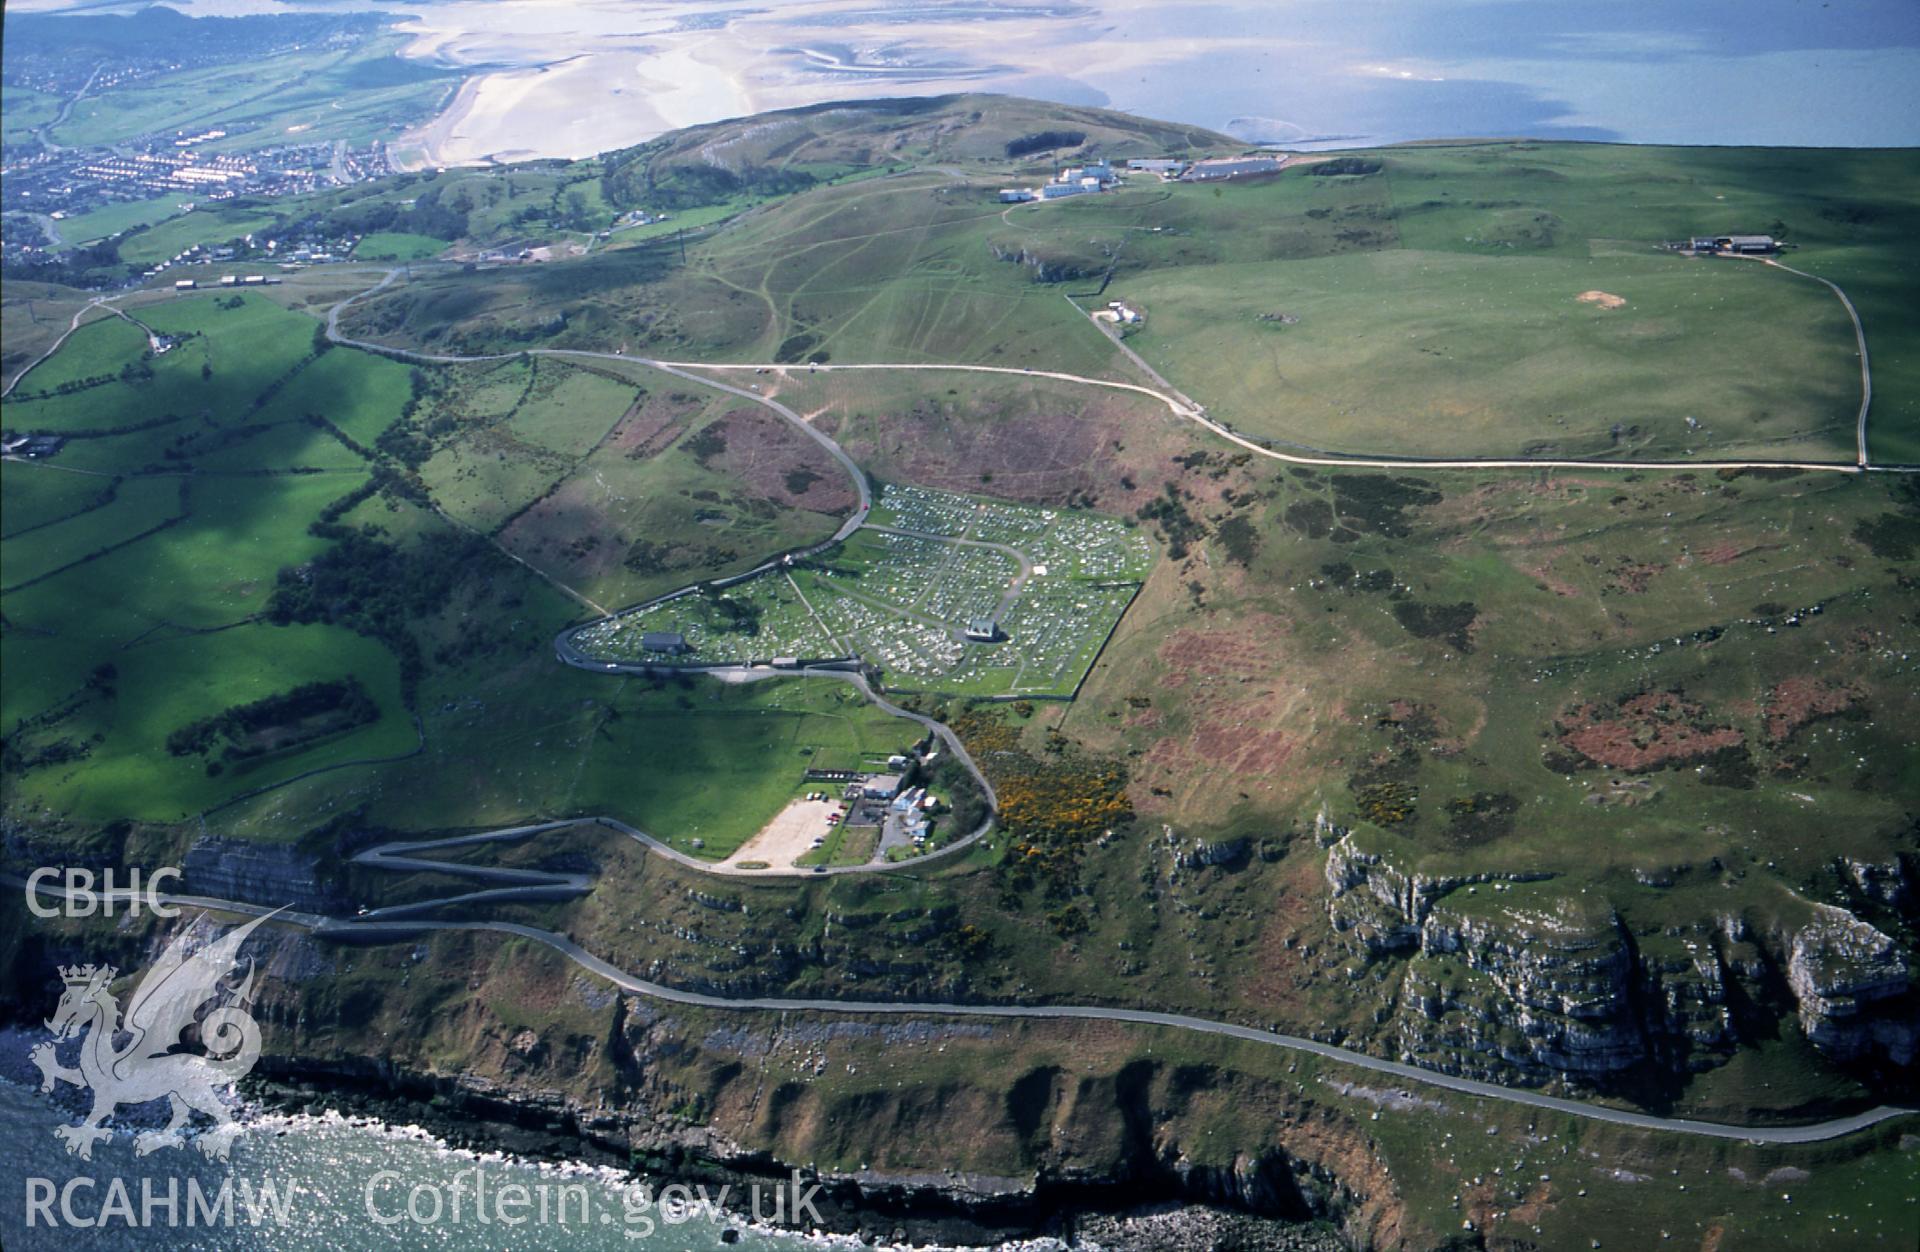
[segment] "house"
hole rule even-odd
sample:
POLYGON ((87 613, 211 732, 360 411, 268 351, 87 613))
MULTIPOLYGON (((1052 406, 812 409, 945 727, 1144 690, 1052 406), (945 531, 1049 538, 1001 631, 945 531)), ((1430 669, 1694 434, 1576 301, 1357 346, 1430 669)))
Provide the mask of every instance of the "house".
POLYGON ((680 632, 662 631, 650 631, 642 633, 641 648, 647 652, 678 655, 687 653, 691 649, 680 632))

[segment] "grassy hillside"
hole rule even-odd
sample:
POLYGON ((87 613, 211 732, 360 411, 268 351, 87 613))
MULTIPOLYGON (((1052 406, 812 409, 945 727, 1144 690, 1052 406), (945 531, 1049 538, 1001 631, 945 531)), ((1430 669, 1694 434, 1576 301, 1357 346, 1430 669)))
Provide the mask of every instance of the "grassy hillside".
POLYGON ((1128 298, 1147 316, 1129 344, 1221 419, 1254 438, 1352 453, 1850 459, 1860 391, 1856 345, 1845 310, 1823 285, 1750 262, 1699 261, 1660 250, 1659 243, 1702 231, 1771 230, 1793 243, 1787 264, 1845 285, 1861 311, 1877 370, 1871 431, 1880 459, 1908 456, 1920 411, 1911 359, 1909 188, 1899 154, 1669 149, 1525 143, 1394 149, 1220 187, 1136 179, 1115 194, 1055 204, 1001 206, 994 191, 1018 175, 1011 160, 990 174, 957 164, 801 191, 759 207, 707 239, 616 243, 563 265, 424 276, 355 311, 367 334, 480 351, 528 343, 608 346, 693 360, 979 362, 1131 378, 1063 293, 1128 298))
MULTIPOLYGON (((1792 1120, 1914 1095, 1914 1072, 1876 1043, 1849 1057, 1808 1031, 1808 929, 1844 908, 1912 966, 1920 775, 1913 651, 1920 498, 1908 476, 1797 471, 1305 469, 1235 448, 1146 395, 1012 372, 819 370, 822 363, 973 363, 1139 382, 1136 368, 1081 310, 1123 296, 1147 316, 1125 342, 1240 432, 1268 441, 1381 452, 1848 456, 1856 392, 1850 328, 1825 287, 1755 263, 1682 259, 1652 245, 1699 230, 1770 229, 1797 244, 1788 263, 1848 287, 1875 352, 1875 455, 1903 457, 1915 434, 1907 156, 1528 145, 1398 148, 1219 188, 1142 183, 1086 201, 1007 208, 994 193, 1043 161, 1017 140, 1055 128, 1029 106, 958 102, 910 114, 828 109, 715 128, 606 163, 456 173, 339 196, 328 209, 453 246, 342 319, 359 336, 500 360, 417 367, 318 340, 319 316, 379 271, 320 271, 260 292, 142 296, 82 327, 0 407, 6 429, 66 435, 52 460, 0 465, 5 818, 53 848, 163 861, 191 844, 207 811, 227 834, 295 845, 358 903, 422 898, 441 882, 341 866, 362 839, 606 813, 713 856, 760 828, 807 769, 892 751, 912 732, 837 682, 646 680, 560 666, 553 636, 599 612, 830 535, 856 499, 838 462, 749 397, 778 398, 880 480, 1069 518, 1096 509, 1153 541, 1145 580, 1071 703, 895 693, 963 738, 1001 800, 993 837, 919 874, 736 884, 669 864, 609 829, 470 852, 507 863, 592 866, 597 883, 576 901, 451 910, 559 930, 626 969, 717 993, 1123 1004, 1204 1013, 1644 1109, 1733 1120, 1792 1120), (715 149, 747 177, 709 203, 714 230, 601 239, 643 168, 679 195, 715 149), (1571 1001, 1595 1034, 1624 1021, 1621 1065, 1544 1070, 1535 1056, 1571 1001), (732 395, 634 362, 527 355, 553 345, 719 363, 732 395), (482 260, 482 241, 567 241, 548 262, 482 260), (1535 961, 1561 961, 1519 994, 1500 981, 1535 961)), ((1670 1140, 1367 1086, 1331 1066, 1229 1044, 1039 1023, 958 1044, 824 1031, 738 1061, 734 1018, 638 1074, 611 1057, 680 1038, 681 1022, 602 995, 523 940, 444 934, 288 987, 291 1047, 627 1099, 801 1161, 1029 1174, 1127 1165, 1098 1146, 1136 1135, 1141 1160, 1251 1161, 1278 1144, 1356 1187, 1333 1208, 1379 1244, 1432 1245, 1467 1221, 1515 1245, 1682 1236, 1766 1248, 1851 1229, 1902 1238, 1913 1224, 1862 1199, 1913 1171, 1900 1131, 1803 1150, 1670 1140)), ((869 534, 791 579, 907 605, 927 564, 888 558, 869 534)), ((45 347, 85 297, 46 287, 51 332, 8 290, 9 369, 45 347)), ((1212 142, 1055 110, 1088 150, 1212 142)), ((1005 561, 948 558, 979 589, 1008 581, 1005 561)), ((1879 1002, 1896 1027, 1913 991, 1879 1002)))
POLYGON ((1052 161, 1167 155, 1193 157, 1238 150, 1237 140, 1202 128, 1155 121, 1105 109, 1065 106, 1005 96, 960 95, 861 101, 810 106, 689 128, 635 148, 603 155, 607 198, 614 203, 652 204, 665 209, 689 208, 745 192, 792 191, 852 171, 950 164, 1045 167, 1052 161))

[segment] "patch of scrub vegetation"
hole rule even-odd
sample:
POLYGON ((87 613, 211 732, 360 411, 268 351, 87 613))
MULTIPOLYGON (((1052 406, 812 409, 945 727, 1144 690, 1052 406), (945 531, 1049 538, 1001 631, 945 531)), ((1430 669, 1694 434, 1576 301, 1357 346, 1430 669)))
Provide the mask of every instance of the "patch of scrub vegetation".
POLYGON ((208 773, 217 775, 227 763, 303 745, 379 719, 379 705, 356 679, 350 676, 344 679, 309 683, 280 694, 223 710, 220 714, 190 722, 169 734, 165 743, 169 754, 177 757, 196 756, 208 758, 208 773))

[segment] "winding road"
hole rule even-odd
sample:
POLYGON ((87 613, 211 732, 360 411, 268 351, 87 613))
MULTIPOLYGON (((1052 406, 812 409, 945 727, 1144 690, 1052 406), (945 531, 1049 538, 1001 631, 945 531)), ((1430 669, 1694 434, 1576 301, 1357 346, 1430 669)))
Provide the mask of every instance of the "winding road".
MULTIPOLYGON (((1803 1145, 1842 1137, 1917 1111, 1889 1106, 1809 1125, 1751 1127, 1626 1111, 1445 1074, 1270 1029, 1181 1014, 1096 1005, 975 1004, 717 996, 639 979, 593 954, 566 935, 509 921, 439 921, 412 916, 451 905, 576 898, 593 887, 589 876, 471 865, 419 857, 418 852, 530 837, 594 821, 621 831, 656 853, 704 874, 725 873, 615 819, 586 817, 432 840, 389 843, 362 852, 355 860, 374 869, 459 875, 490 885, 448 897, 384 907, 351 919, 280 910, 276 919, 333 940, 386 939, 433 930, 483 931, 518 936, 552 947, 581 968, 628 992, 670 1003, 732 1011, 1114 1022, 1178 1030, 1288 1049, 1427 1087, 1641 1130, 1760 1143, 1803 1145)), ((859 491, 859 506, 833 536, 841 540, 865 523, 873 501, 867 476, 836 442, 774 398, 695 372, 908 370, 977 372, 1032 377, 1133 392, 1155 398, 1172 412, 1257 455, 1292 464, 1402 469, 1616 469, 1628 471, 1784 468, 1859 473, 1870 469, 1865 422, 1871 399, 1870 373, 1859 318, 1842 291, 1829 281, 1769 262, 1784 270, 1823 282, 1845 303, 1860 339, 1863 396, 1857 422, 1858 457, 1851 463, 1800 461, 1625 461, 1521 458, 1451 459, 1302 455, 1277 451, 1233 433, 1148 370, 1164 389, 1045 370, 923 363, 780 366, 672 361, 579 349, 530 349, 526 355, 609 360, 649 367, 759 403, 802 430, 845 468, 859 491)), ((497 361, 523 354, 454 355, 419 352, 355 339, 340 333, 339 318, 348 307, 392 285, 402 271, 390 269, 375 285, 332 306, 324 323, 330 341, 395 358, 437 365, 497 361)), ((885 712, 915 721, 939 737, 978 781, 991 804, 998 805, 991 785, 949 727, 887 702, 858 672, 812 669, 801 672, 844 678, 885 712)), ((167 902, 256 917, 275 912, 260 905, 208 897, 169 894, 167 902)), ((993 826, 991 814, 978 830, 911 865, 950 856, 985 836, 993 826)), ((563 636, 556 646, 563 661, 605 673, 608 664, 568 655, 563 636)), ((886 871, 889 867, 824 868, 824 874, 886 871)), ((740 675, 766 678, 791 670, 740 675)), ((615 665, 620 672, 647 668, 615 665)), ((81 324, 82 309, 67 332, 81 324)))
MULTIPOLYGON (((583 968, 630 992, 668 1002, 729 1010, 1123 1022, 1222 1036, 1303 1052, 1425 1086, 1645 1130, 1763 1143, 1812 1143, 1848 1135, 1915 1111, 1886 1105, 1857 1115, 1804 1126, 1747 1127, 1626 1111, 1445 1074, 1273 1030, 1172 1013, 1090 1005, 997 1005, 714 996, 639 979, 594 955, 567 936, 511 922, 398 921, 389 909, 351 921, 329 920, 315 929, 334 939, 436 929, 488 930, 536 940, 560 951, 583 968)), ((784 377, 800 372, 909 371, 983 373, 1038 378, 1141 394, 1251 453, 1285 463, 1325 467, 1488 470, 1542 468, 1699 471, 1721 469, 1803 469, 1857 474, 1870 468, 1865 434, 1871 384, 1863 327, 1846 295, 1829 281, 1777 266, 1830 286, 1853 318, 1861 360, 1863 394, 1856 425, 1858 453, 1854 462, 1782 460, 1592 460, 1537 458, 1470 458, 1360 457, 1282 452, 1238 435, 1212 418, 1112 335, 1117 346, 1157 387, 1055 371, 965 364, 893 363, 782 365, 677 361, 579 349, 532 349, 528 355, 611 360, 646 366, 759 403, 802 430, 841 464, 859 489, 860 505, 828 542, 840 542, 862 526, 873 502, 866 473, 833 440, 776 399, 708 375, 749 370, 784 377)), ((502 882, 521 872, 421 860, 409 854, 437 847, 528 836, 579 823, 559 822, 437 841, 385 845, 362 854, 364 863, 390 869, 427 869, 502 882)), ((429 364, 507 360, 519 353, 462 356, 419 352, 348 338, 338 330, 341 312, 392 283, 399 271, 389 271, 375 286, 334 306, 327 315, 327 335, 336 343, 429 364)), ((413 914, 448 904, 582 892, 591 889, 573 876, 544 874, 540 878, 397 908, 413 914)), ((941 737, 996 803, 990 784, 953 733, 943 724, 888 703, 858 673, 813 668, 800 673, 844 677, 883 710, 918 722, 941 737)), ((765 872, 726 870, 685 855, 622 822, 589 818, 622 831, 677 863, 705 874, 763 876, 765 872)), ((638 672, 649 668, 592 661, 571 647, 571 630, 555 641, 560 659, 584 669, 638 672)), ((991 816, 981 828, 932 856, 949 856, 988 834, 991 816)), ((825 869, 828 874, 884 871, 884 867, 854 866, 825 869)))
MULTIPOLYGON (((495 881, 517 876, 525 885, 495 888, 385 909, 348 920, 204 896, 164 894, 164 903, 249 916, 270 916, 336 942, 388 942, 430 931, 481 931, 530 939, 562 953, 582 969, 627 992, 663 1002, 728 1011, 1121 1023, 1191 1032, 1304 1053, 1425 1087, 1639 1130, 1763 1144, 1810 1144, 1841 1138, 1897 1118, 1920 1114, 1920 1109, 1883 1105, 1849 1116, 1796 1126, 1746 1126, 1633 1112, 1447 1074, 1268 1029, 1182 1014, 1094 1005, 1024 1005, 717 996, 640 979, 588 951, 566 935, 524 924, 500 921, 403 920, 398 915, 458 903, 510 899, 552 899, 569 890, 575 876, 424 860, 408 856, 407 852, 523 836, 569 824, 561 823, 415 843, 386 845, 360 855, 385 868, 422 869, 495 881)), ((38 893, 64 899, 63 885, 40 884, 38 893)), ((23 878, 0 874, 0 880, 24 888, 23 878)))
MULTIPOLYGON (((1856 422, 1856 456, 1852 461, 1730 459, 1653 460, 1553 458, 1439 458, 1292 453, 1280 451, 1234 432, 1170 385, 1132 350, 1118 344, 1123 354, 1162 386, 1157 387, 1049 370, 987 365, 925 362, 782 364, 678 361, 597 350, 546 348, 524 350, 526 355, 609 360, 650 367, 760 403, 797 425, 847 467, 862 490, 862 508, 843 530, 849 534, 870 504, 865 476, 840 446, 776 399, 705 376, 709 373, 749 371, 787 376, 799 373, 873 371, 966 372, 1039 378, 1144 395, 1164 404, 1172 414, 1254 454, 1284 463, 1320 467, 1451 470, 1546 469, 1689 471, 1789 469, 1854 473, 1875 469, 1910 471, 1920 467, 1871 465, 1867 448, 1867 415, 1871 400, 1871 379, 1863 326, 1854 307, 1837 284, 1768 259, 1758 258, 1781 271, 1821 282, 1839 296, 1853 321, 1862 371, 1862 399, 1856 422)), ((327 336, 335 342, 400 359, 439 364, 479 363, 511 359, 523 353, 464 355, 427 353, 347 337, 338 330, 338 318, 348 307, 390 285, 402 272, 392 269, 372 287, 333 306, 327 317, 327 336)))

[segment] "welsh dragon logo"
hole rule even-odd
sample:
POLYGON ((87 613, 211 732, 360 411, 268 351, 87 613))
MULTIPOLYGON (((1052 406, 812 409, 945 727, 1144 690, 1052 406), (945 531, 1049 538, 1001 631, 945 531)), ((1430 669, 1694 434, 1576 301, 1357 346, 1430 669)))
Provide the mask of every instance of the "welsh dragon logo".
POLYGON ((172 1116, 164 1129, 142 1133, 134 1139, 137 1156, 181 1145, 191 1113, 198 1110, 216 1124, 196 1141, 205 1156, 225 1161, 239 1131, 216 1093, 251 1070, 260 1056, 260 1030, 247 1008, 251 1001, 254 970, 249 960, 244 981, 237 987, 222 982, 236 970, 240 946, 268 915, 234 928, 197 950, 192 931, 176 936, 134 991, 123 1018, 112 985, 119 972, 115 968, 86 965, 59 969, 67 987, 48 1026, 55 1038, 34 1048, 30 1057, 42 1074, 41 1090, 51 1092, 59 1081, 93 1091, 93 1107, 80 1124, 55 1128, 70 1153, 90 1161, 94 1145, 110 1133, 103 1124, 119 1108, 167 1098, 172 1116), (215 1006, 197 1021, 202 1053, 176 1051, 203 1006, 215 1006), (83 1035, 76 1068, 59 1063, 59 1046, 83 1035))

